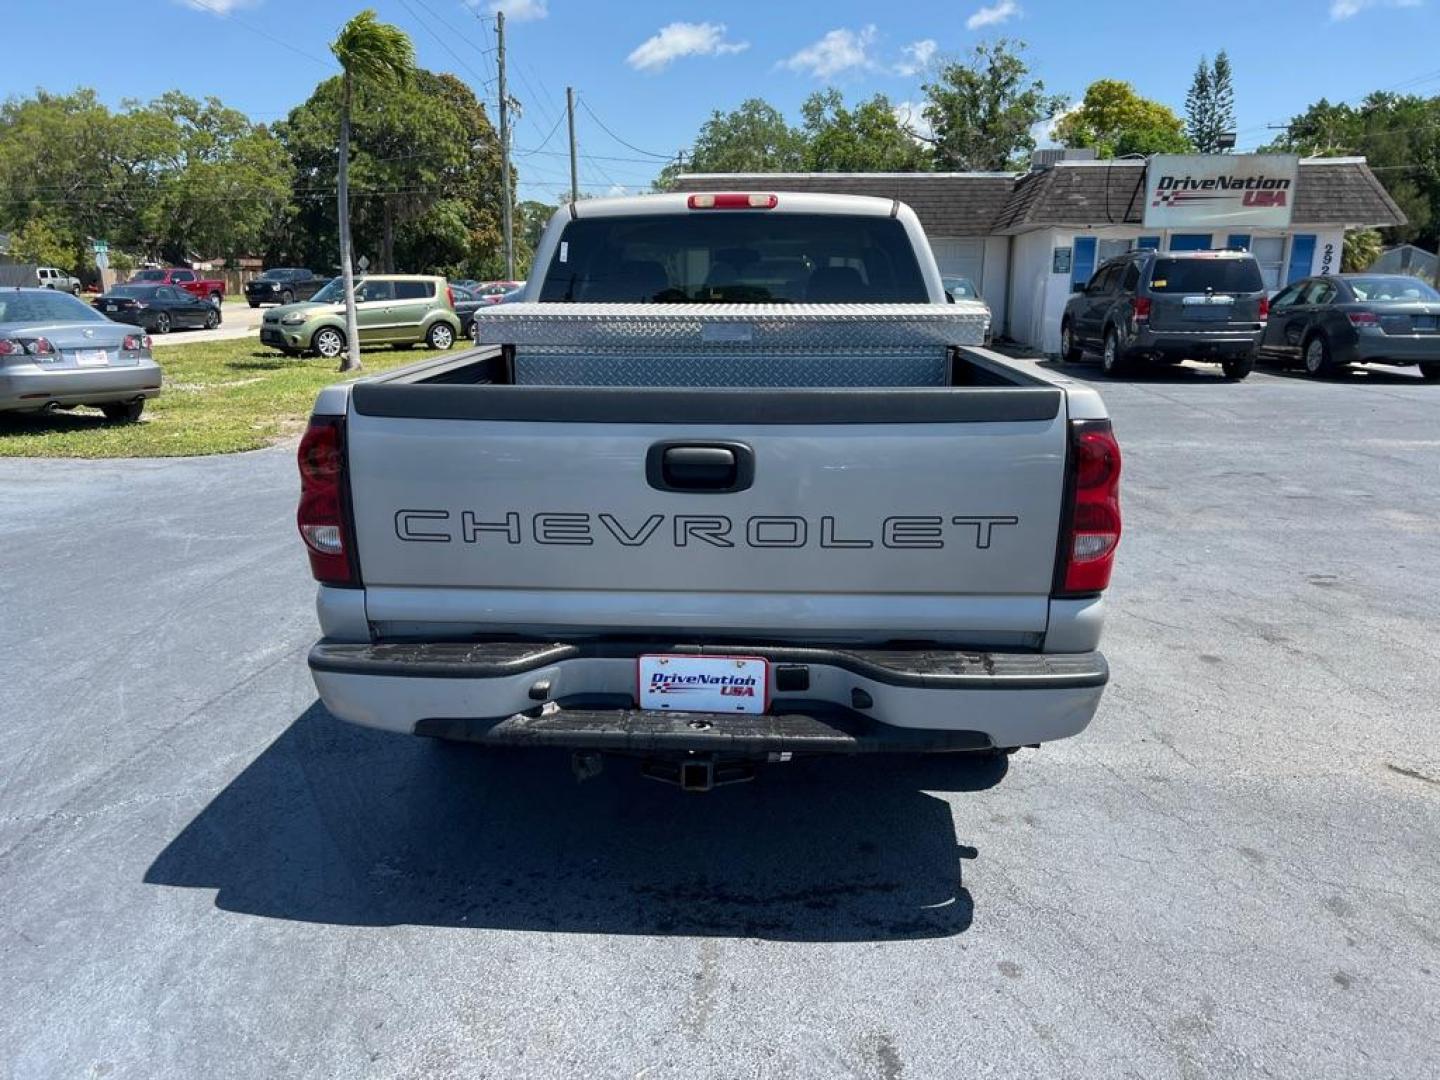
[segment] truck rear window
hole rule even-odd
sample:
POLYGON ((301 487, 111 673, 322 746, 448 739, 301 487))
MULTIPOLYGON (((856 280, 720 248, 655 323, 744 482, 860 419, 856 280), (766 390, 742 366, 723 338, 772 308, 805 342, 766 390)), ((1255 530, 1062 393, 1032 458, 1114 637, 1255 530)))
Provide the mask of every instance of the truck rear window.
POLYGON ((1150 291, 1162 293, 1203 293, 1208 290, 1218 293, 1247 293, 1264 291, 1264 285, 1258 265, 1252 258, 1221 258, 1167 259, 1156 259, 1150 282, 1150 291))
POLYGON ((567 223, 547 270, 540 298, 542 302, 782 303, 929 303, 918 263, 903 225, 893 218, 730 211, 579 219, 567 223))

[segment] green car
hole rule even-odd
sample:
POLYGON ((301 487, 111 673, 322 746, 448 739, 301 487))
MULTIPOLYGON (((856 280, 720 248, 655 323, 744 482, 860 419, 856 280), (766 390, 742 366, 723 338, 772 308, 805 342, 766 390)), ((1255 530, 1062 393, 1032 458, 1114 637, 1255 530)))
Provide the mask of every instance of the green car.
MULTIPOLYGON (((460 336, 461 322, 454 309, 454 301, 445 278, 436 276, 394 275, 369 275, 354 279, 359 340, 362 347, 385 344, 406 347, 422 343, 434 349, 449 349, 460 336)), ((260 334, 261 342, 292 356, 312 352, 326 358, 337 358, 347 348, 343 279, 337 277, 316 293, 310 301, 280 306, 264 313, 260 334)))

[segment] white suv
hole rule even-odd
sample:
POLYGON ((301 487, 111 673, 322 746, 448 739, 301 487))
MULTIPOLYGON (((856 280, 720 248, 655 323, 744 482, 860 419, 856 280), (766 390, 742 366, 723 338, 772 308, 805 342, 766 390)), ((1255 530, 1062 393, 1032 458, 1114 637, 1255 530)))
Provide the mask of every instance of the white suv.
POLYGON ((49 267, 38 267, 36 273, 39 286, 78 295, 81 290, 81 284, 79 280, 57 268, 49 267))

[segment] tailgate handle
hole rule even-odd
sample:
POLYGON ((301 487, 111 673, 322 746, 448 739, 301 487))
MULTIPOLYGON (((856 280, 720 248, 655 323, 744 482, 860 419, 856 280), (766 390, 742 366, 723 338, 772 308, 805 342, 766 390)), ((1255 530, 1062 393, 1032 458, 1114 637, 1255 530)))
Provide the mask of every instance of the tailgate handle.
POLYGON ((742 443, 729 442, 713 443, 662 442, 652 445, 647 455, 646 470, 648 484, 658 490, 693 493, 731 493, 748 489, 753 481, 754 455, 750 447, 742 443))

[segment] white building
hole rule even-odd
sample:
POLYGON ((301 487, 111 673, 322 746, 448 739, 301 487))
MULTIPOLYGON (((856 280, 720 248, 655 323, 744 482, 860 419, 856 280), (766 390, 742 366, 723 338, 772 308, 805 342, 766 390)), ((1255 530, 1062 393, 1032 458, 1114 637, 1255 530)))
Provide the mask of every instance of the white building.
POLYGON ((1058 352, 1060 316, 1068 296, 1106 259, 1139 246, 1176 251, 1242 247, 1254 253, 1272 290, 1306 275, 1338 272, 1345 229, 1402 225, 1405 217, 1361 158, 1296 159, 1282 155, 1212 155, 1208 157, 1053 161, 1023 173, 791 173, 685 174, 676 181, 681 191, 751 190, 844 193, 896 198, 912 207, 925 227, 942 274, 971 277, 992 309, 996 334, 1051 354, 1058 352))

